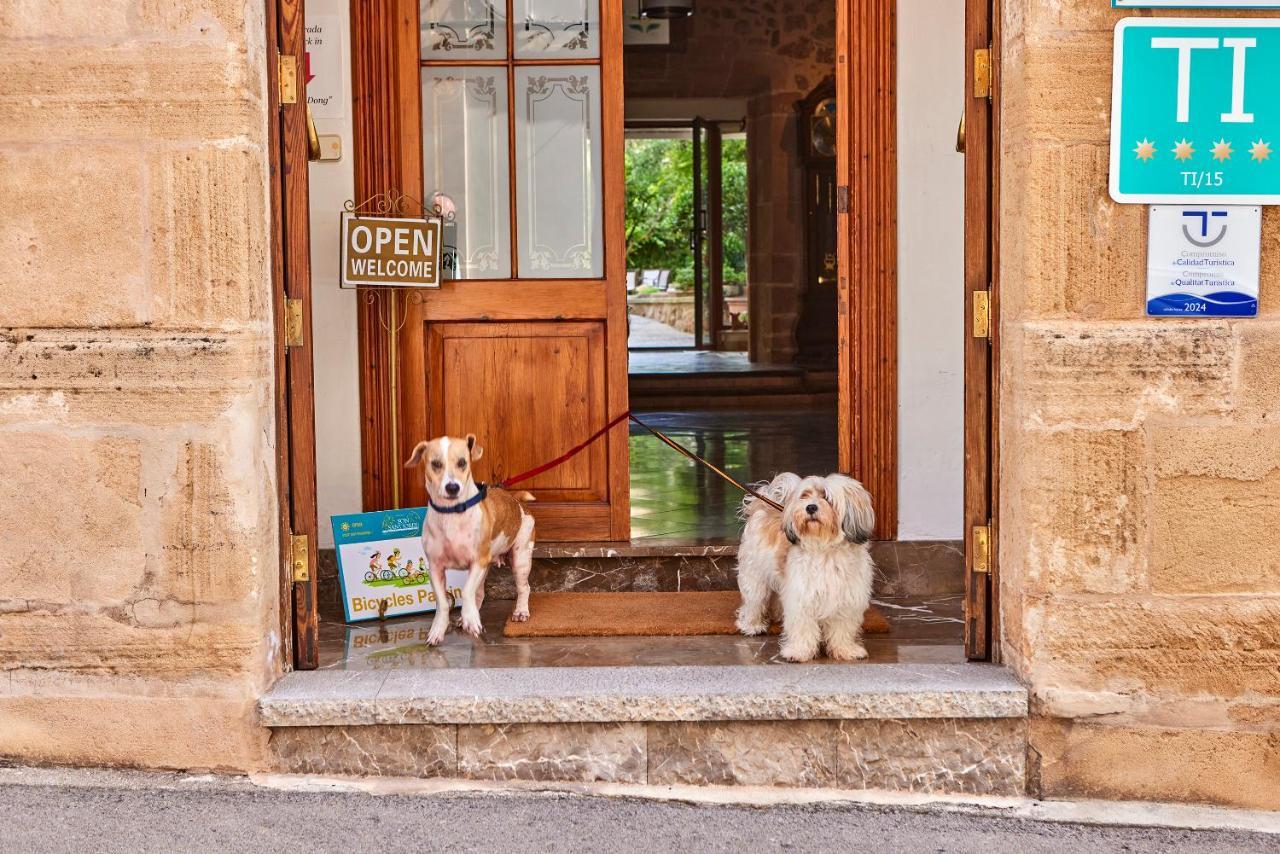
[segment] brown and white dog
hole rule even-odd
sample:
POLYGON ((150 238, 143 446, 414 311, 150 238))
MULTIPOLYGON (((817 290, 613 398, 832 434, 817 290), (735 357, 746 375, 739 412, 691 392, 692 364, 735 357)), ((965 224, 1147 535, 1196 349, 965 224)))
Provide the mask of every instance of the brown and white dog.
POLYGON ((484 581, 491 564, 508 561, 513 571, 518 599, 511 618, 517 622, 529 619, 529 577, 534 540, 534 520, 520 502, 534 500, 528 492, 513 494, 505 490, 475 483, 471 464, 484 453, 472 433, 463 438, 445 436, 417 444, 405 468, 425 463, 425 482, 430 502, 423 529, 423 544, 438 605, 428 636, 428 643, 438 645, 448 631, 450 604, 445 579, 445 568, 465 569, 470 571, 461 592, 461 623, 463 630, 476 637, 482 632, 479 610, 484 598, 484 581))

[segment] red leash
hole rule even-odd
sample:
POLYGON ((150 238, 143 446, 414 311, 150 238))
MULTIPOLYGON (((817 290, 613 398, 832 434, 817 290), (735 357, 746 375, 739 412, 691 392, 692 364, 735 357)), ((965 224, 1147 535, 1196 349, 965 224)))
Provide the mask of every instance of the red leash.
POLYGON ((508 489, 513 485, 528 479, 556 467, 578 454, 604 435, 615 426, 631 416, 629 409, 616 417, 586 440, 555 459, 532 469, 512 477, 506 478, 499 483, 500 488, 508 489))
POLYGON ((707 460, 685 448, 660 431, 644 423, 626 410, 584 441, 550 462, 501 481, 497 486, 507 489, 516 484, 556 467, 578 454, 603 436, 611 429, 624 420, 629 419, 652 434, 673 449, 690 459, 706 467, 739 489, 779 511, 783 509, 780 504, 739 481, 707 460))

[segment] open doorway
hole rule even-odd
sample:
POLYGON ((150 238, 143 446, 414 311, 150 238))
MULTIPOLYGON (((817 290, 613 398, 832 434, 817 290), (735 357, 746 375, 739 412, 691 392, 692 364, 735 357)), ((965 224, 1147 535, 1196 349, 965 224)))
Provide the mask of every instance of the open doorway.
POLYGON ((745 132, 734 126, 727 129, 699 117, 689 122, 632 120, 626 123, 625 144, 628 340, 633 366, 663 361, 644 358, 650 351, 703 351, 740 352, 747 350, 747 152, 745 132))
MULTIPOLYGON (((767 478, 780 471, 827 473, 838 468, 836 250, 835 3, 802 3, 804 33, 787 30, 799 23, 727 0, 703 0, 692 16, 624 38, 630 399, 633 410, 743 481, 767 478)), ((732 542, 738 537, 740 496, 713 476, 678 459, 641 428, 632 427, 631 448, 632 540, 666 544, 732 542)))
MULTIPOLYGON (((335 258, 315 239, 318 497, 324 533, 330 515, 425 504, 421 481, 407 480, 402 465, 417 439, 439 434, 483 434, 485 477, 502 477, 549 460, 628 408, 743 480, 763 479, 777 472, 853 471, 877 499, 876 560, 897 579, 927 575, 933 593, 953 593, 964 555, 960 494, 962 471, 962 185, 953 134, 937 117, 963 98, 963 4, 941 16, 926 0, 899 0, 896 27, 914 34, 901 48, 900 92, 881 81, 856 91, 861 126, 852 128, 849 81, 841 94, 837 33, 856 62, 894 69, 893 14, 877 23, 873 48, 851 37, 849 3, 809 0, 780 14, 729 0, 699 0, 694 17, 668 24, 665 39, 623 46, 630 19, 605 3, 588 56, 530 56, 546 47, 526 29, 505 31, 505 52, 477 38, 483 57, 441 47, 498 18, 471 19, 465 4, 427 3, 414 15, 365 14, 357 4, 328 0, 333 14, 352 13, 345 35, 355 99, 349 121, 320 120, 320 133, 339 133, 351 159, 312 165, 313 235, 329 234, 338 204, 410 188, 424 199, 447 198, 458 217, 454 276, 438 291, 341 291, 323 277, 335 258), (681 296, 687 320, 658 322, 684 336, 665 344, 632 337, 646 296, 681 296), (629 211, 628 178, 645 157, 656 189, 641 208, 653 229, 629 211), (398 52, 378 66, 367 47, 394 43, 398 52), (587 237, 549 255, 538 242, 577 236, 587 237), (886 169, 854 169, 852 161, 890 164, 886 169)), ((729 590, 740 495, 640 432, 623 427, 573 463, 531 484, 545 572, 534 584, 605 590, 729 590), (690 548, 731 559, 690 571, 690 548)), ((556 51, 572 49, 576 23, 561 21, 556 51)), ((331 646, 356 636, 337 619, 328 619, 331 646)), ((490 605, 497 637, 507 588, 490 605)))

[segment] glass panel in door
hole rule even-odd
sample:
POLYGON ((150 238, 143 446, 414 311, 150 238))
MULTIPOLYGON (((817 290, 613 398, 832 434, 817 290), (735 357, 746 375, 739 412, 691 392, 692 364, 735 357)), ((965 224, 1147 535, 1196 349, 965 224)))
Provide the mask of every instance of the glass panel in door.
POLYGON ((455 67, 429 66, 422 68, 422 118, 424 201, 428 208, 438 208, 445 221, 444 257, 442 263, 447 275, 462 279, 510 277, 510 219, 507 78, 504 66, 477 66, 455 67))
POLYGON ((521 278, 600 278, 604 273, 600 120, 600 74, 598 66, 516 66, 515 71, 515 159, 519 166, 516 190, 518 246, 518 273, 521 278))
POLYGON ((507 50, 506 13, 506 0, 419 0, 420 40, 421 58, 425 60, 456 59, 505 59, 507 50))
POLYGON ((598 0, 514 0, 515 38, 515 55, 517 59, 594 58, 599 56, 599 39, 598 0))

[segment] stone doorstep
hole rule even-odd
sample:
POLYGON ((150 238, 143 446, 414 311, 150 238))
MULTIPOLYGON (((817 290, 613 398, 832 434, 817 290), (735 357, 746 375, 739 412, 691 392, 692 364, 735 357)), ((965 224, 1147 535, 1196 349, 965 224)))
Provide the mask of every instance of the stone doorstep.
POLYGON ((478 724, 649 721, 970 718, 1022 718, 1028 713, 1028 693, 1010 672, 998 666, 975 663, 959 665, 927 664, 865 664, 413 669, 386 671, 296 671, 285 675, 258 703, 264 726, 408 724, 478 724))
POLYGON ((294 773, 577 782, 599 781, 652 784, 819 786, 925 792, 1015 795, 1025 792, 1027 691, 1008 671, 993 665, 866 665, 491 669, 487 670, 320 671, 287 673, 258 703, 262 725, 272 728, 271 752, 278 770, 294 773))

